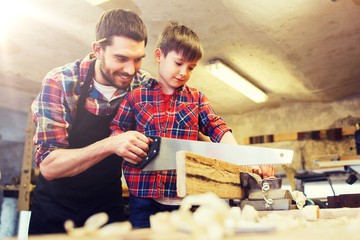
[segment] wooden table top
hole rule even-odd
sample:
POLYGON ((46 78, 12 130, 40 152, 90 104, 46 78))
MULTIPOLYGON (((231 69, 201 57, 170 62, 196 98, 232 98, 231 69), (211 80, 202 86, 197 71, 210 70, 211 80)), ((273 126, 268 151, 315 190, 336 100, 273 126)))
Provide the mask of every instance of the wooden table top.
MULTIPOLYGON (((327 240, 339 240, 343 239, 350 240, 360 240, 360 208, 343 208, 341 209, 320 209, 320 218, 315 221, 309 221, 299 225, 300 226, 293 226, 275 230, 271 232, 263 233, 246 233, 238 234, 234 236, 225 238, 227 240, 239 240, 243 239, 250 240, 302 240, 306 239, 327 240)), ((180 232, 156 233, 149 229, 138 229, 121 236, 116 236, 106 237, 107 240, 170 240, 197 239, 186 233, 180 232)), ((65 234, 54 234, 50 235, 29 236, 28 240, 42 240, 46 239, 59 240, 73 240, 86 239, 90 240, 101 239, 105 238, 96 236, 76 237, 72 237, 65 234)), ((261 212, 260 216, 265 217, 268 215, 273 213, 278 215, 279 219, 283 218, 285 222, 290 218, 297 219, 301 216, 301 212, 298 210, 291 210, 289 211, 285 211, 261 212)), ((18 238, 10 238, 7 240, 14 240, 18 238)))

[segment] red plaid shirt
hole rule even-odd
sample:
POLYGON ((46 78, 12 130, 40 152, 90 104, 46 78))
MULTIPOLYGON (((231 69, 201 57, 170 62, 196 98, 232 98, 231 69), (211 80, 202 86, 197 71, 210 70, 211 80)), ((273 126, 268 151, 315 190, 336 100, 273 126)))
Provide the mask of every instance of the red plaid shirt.
MULTIPOLYGON (((198 90, 185 85, 175 90, 171 100, 169 109, 165 109, 163 94, 161 87, 155 79, 150 79, 143 86, 136 89, 127 94, 119 107, 118 113, 114 118, 111 124, 112 136, 130 130, 136 130, 146 135, 153 135, 162 137, 192 140, 197 140, 198 131, 210 137, 213 142, 219 142, 224 134, 230 129, 221 118, 216 115, 208 100, 205 95, 198 90)), ((152 198, 167 197, 173 198, 177 196, 176 191, 176 174, 175 170, 165 171, 144 172, 131 166, 124 162, 123 167, 124 176, 126 180, 131 194, 138 197, 148 197, 152 198)))

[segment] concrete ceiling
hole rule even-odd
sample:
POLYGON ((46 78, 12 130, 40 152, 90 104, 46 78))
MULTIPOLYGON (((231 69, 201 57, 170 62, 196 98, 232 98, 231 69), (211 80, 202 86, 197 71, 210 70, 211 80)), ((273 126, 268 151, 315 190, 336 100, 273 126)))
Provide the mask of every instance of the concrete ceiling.
POLYGON ((360 0, 277 0, 273 1, 263 0, 191 0, 146 0, 112 0, 94 7, 84 0, 11 0, 14 10, 1 5, 0 15, 4 16, 8 13, 15 13, 13 17, 1 21, 7 23, 3 38, 0 42, 0 107, 27 112, 31 102, 39 90, 42 79, 51 68, 82 58, 91 51, 91 44, 94 40, 94 30, 97 19, 105 9, 120 7, 130 9, 138 13, 147 25, 149 37, 149 43, 146 49, 147 56, 143 62, 142 68, 155 76, 157 68, 153 56, 157 37, 168 20, 177 20, 192 28, 199 36, 203 43, 205 55, 189 81, 189 85, 200 89, 207 95, 218 115, 237 114, 269 107, 277 107, 290 102, 329 102, 358 94, 360 87, 360 0), (257 104, 248 99, 208 73, 204 67, 208 60, 219 57, 267 93, 269 97, 268 102, 257 104))

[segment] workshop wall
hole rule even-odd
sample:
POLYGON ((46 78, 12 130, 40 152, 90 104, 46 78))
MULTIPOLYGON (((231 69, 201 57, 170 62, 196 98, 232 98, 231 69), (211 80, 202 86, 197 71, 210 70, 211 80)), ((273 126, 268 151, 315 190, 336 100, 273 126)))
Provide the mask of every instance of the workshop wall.
MULTIPOLYGON (((12 178, 16 176, 20 177, 20 174, 22 162, 24 148, 25 136, 25 130, 27 122, 27 113, 0 108, 0 114, 1 118, 0 127, 0 132, 1 136, 0 143, 0 173, 1 171, 0 185, 10 184, 12 178)), ((2 190, 0 193, 0 199, 2 196, 2 190)))
MULTIPOLYGON (((275 108, 269 108, 258 111, 246 113, 240 116, 236 115, 229 115, 223 116, 229 126, 233 129, 233 133, 239 144, 244 144, 245 137, 264 135, 288 133, 328 129, 352 126, 360 122, 360 94, 354 97, 330 103, 298 103, 288 104, 275 108)), ((295 151, 294 159, 291 168, 298 169, 312 169, 314 156, 334 154, 345 155, 356 155, 356 146, 353 136, 342 137, 342 140, 333 141, 329 140, 304 140, 276 142, 272 143, 254 144, 252 146, 272 147, 277 148, 291 149, 295 151)))
POLYGON ((0 146, 10 143, 10 144, 15 142, 16 143, 24 142, 25 140, 25 132, 24 130, 26 127, 28 112, 9 110, 11 109, 0 108, 0 114, 1 118, 0 123, 0 133, 1 137, 0 142, 0 146))
MULTIPOLYGON (((0 143, 0 173, 1 171, 0 185, 15 184, 20 180, 20 176, 23 156, 24 149, 25 133, 24 129, 26 128, 27 117, 27 113, 0 108, 0 114, 1 118, 0 127, 0 132, 1 136, 0 143)), ((0 190, 0 209, 1 221, 6 220, 9 226, 10 217, 4 212, 8 213, 14 209, 8 209, 4 210, 3 207, 9 207, 8 204, 3 205, 4 190, 0 190)), ((4 237, 9 235, 4 235, 8 229, 4 229, 4 222, 0 223, 0 234, 4 237)), ((6 197, 14 196, 11 191, 7 191, 6 197)))
POLYGON ((25 138, 25 130, 27 122, 27 113, 23 112, 0 108, 0 114, 1 118, 0 127, 0 133, 1 137, 0 142, 0 170, 1 174, 0 185, 4 185, 6 183, 10 183, 11 178, 15 176, 19 176, 21 170, 21 166, 23 154, 25 138))

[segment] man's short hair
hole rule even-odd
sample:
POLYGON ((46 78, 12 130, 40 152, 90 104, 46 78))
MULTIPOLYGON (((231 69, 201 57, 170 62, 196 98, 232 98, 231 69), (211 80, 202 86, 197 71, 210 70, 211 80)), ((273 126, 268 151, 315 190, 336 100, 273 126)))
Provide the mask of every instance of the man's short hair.
POLYGON ((115 36, 121 36, 126 37, 132 39, 136 41, 144 41, 146 47, 147 41, 147 33, 146 26, 138 15, 132 11, 120 9, 112 9, 103 13, 97 23, 96 28, 96 41, 99 41, 103 47, 105 47, 112 44, 112 38, 115 36))
POLYGON ((203 54, 203 50, 201 42, 199 38, 194 31, 184 25, 179 23, 175 21, 170 21, 166 26, 161 34, 160 33, 159 39, 157 44, 157 48, 160 48, 164 54, 165 58, 170 51, 174 51, 179 54, 181 53, 184 58, 188 61, 200 60, 203 54))

